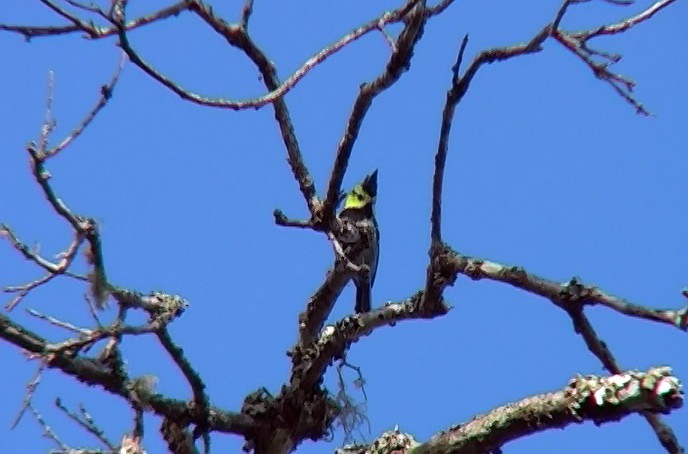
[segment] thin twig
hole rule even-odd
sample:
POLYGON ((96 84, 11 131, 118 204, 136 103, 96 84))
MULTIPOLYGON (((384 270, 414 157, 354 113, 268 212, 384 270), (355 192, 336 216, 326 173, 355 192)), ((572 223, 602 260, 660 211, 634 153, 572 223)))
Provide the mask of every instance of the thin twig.
POLYGON ((71 448, 63 442, 46 422, 36 408, 29 404, 29 408, 39 424, 43 430, 43 435, 47 438, 54 441, 56 445, 66 453, 71 452, 71 448))
POLYGON ((276 224, 280 226, 291 227, 295 227, 299 228, 310 229, 314 228, 313 220, 301 220, 289 219, 280 209, 275 209, 273 212, 274 219, 276 224))
POLYGON ((72 263, 78 251, 79 246, 83 240, 83 236, 80 232, 76 232, 74 241, 69 245, 67 249, 56 256, 61 260, 57 263, 53 263, 39 255, 37 250, 29 248, 27 245, 20 241, 10 227, 4 224, 0 224, 0 236, 7 237, 15 249, 21 253, 26 259, 31 261, 46 270, 48 274, 40 278, 21 285, 3 287, 3 291, 7 293, 17 293, 5 306, 8 311, 13 309, 17 305, 34 289, 47 283, 59 275, 65 275, 81 281, 88 281, 86 277, 73 273, 68 270, 72 263))
POLYGON ((55 274, 61 274, 65 272, 71 264, 83 239, 78 233, 65 251, 59 253, 57 257, 61 258, 60 263, 54 263, 40 256, 37 250, 33 250, 20 240, 11 228, 5 224, 0 224, 0 236, 4 236, 8 238, 14 248, 23 255, 26 259, 31 261, 50 273, 55 274))
POLYGON ((94 436, 109 449, 113 452, 117 451, 116 445, 107 438, 103 429, 97 426, 91 416, 86 410, 84 406, 80 404, 79 409, 82 415, 82 417, 71 411, 63 405, 60 398, 57 398, 54 403, 56 407, 68 416, 68 417, 94 436))
POLYGON ((114 325, 107 328, 92 331, 88 334, 77 338, 68 339, 64 341, 45 345, 45 352, 51 353, 62 352, 74 352, 91 346, 103 339, 127 335, 142 335, 152 333, 159 329, 153 322, 142 326, 122 326, 114 325))
POLYGON ((27 309, 27 312, 31 315, 47 322, 55 326, 63 328, 80 335, 88 335, 92 334, 92 331, 88 329, 80 328, 74 325, 64 321, 58 319, 54 317, 43 314, 33 309, 27 309))
POLYGON ((369 401, 365 389, 365 385, 366 381, 363 375, 361 367, 350 364, 346 359, 342 359, 339 364, 337 368, 340 375, 341 383, 343 387, 343 378, 341 374, 341 370, 343 367, 347 367, 355 371, 358 377, 355 381, 358 388, 360 388, 366 402, 369 401))
POLYGON ((69 21, 75 26, 84 31, 88 31, 93 29, 90 25, 79 18, 75 15, 62 8, 50 0, 39 0, 39 1, 58 14, 69 21))
MULTIPOLYGON (((586 41, 592 38, 603 35, 611 35, 623 32, 642 22, 646 21, 652 17, 658 12, 667 6, 675 2, 677 0, 662 0, 654 3, 654 4, 638 14, 632 17, 614 24, 605 25, 593 30, 581 31, 567 34, 571 37, 582 41, 586 41)), ((632 4, 632 2, 623 3, 623 6, 632 4)))
POLYGON ((96 5, 92 3, 91 5, 86 5, 80 2, 78 2, 74 0, 63 0, 67 3, 71 5, 76 8, 89 12, 94 13, 100 15, 104 15, 103 11, 97 6, 96 5))
POLYGON ((32 379, 28 383, 26 387, 27 391, 24 397, 23 402, 21 408, 11 426, 11 429, 15 429, 18 424, 22 418, 26 410, 31 406, 31 402, 36 389, 40 382, 42 375, 43 371, 47 368, 47 362, 41 361, 32 379))
POLYGON ((32 290, 49 282, 54 278, 58 276, 58 274, 50 273, 42 277, 19 286, 7 286, 3 288, 3 291, 7 293, 17 293, 5 306, 5 310, 9 311, 13 310, 32 290))
POLYGON ((109 83, 101 87, 101 96, 97 103, 80 124, 59 144, 52 149, 46 151, 46 158, 56 155, 67 147, 77 138, 78 138, 93 120, 102 108, 106 106, 112 96, 113 91, 119 79, 121 72, 127 61, 126 53, 122 53, 120 60, 114 73, 109 83))
POLYGON ((454 1, 455 0, 443 0, 434 6, 430 7, 427 8, 427 14, 431 16, 439 15, 440 14, 451 5, 454 1))

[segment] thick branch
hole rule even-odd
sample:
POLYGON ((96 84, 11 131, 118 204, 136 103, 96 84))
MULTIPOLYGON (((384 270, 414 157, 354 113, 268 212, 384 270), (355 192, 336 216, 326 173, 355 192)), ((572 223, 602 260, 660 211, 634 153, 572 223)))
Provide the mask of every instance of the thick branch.
POLYGON ((320 335, 316 343, 311 345, 306 344, 305 347, 298 346, 295 352, 292 352, 294 366, 290 382, 292 388, 310 389, 317 383, 334 360, 342 358, 351 344, 370 334, 375 330, 385 326, 395 326, 398 322, 415 319, 429 319, 444 315, 444 313, 430 313, 419 311, 419 304, 423 297, 422 292, 418 292, 403 302, 397 303, 388 303, 384 306, 370 312, 346 317, 332 326, 327 326, 320 335))
MULTIPOLYGON (((464 274, 476 280, 486 278, 507 283, 513 286, 544 297, 563 309, 571 316, 575 331, 581 335, 590 351, 599 359, 607 370, 613 373, 621 373, 621 368, 604 342, 600 340, 595 331, 582 311, 583 305, 603 304, 627 315, 673 325, 685 330, 688 323, 687 309, 677 310, 657 310, 633 304, 619 298, 609 295, 595 287, 583 285, 576 277, 567 283, 558 283, 533 275, 518 267, 508 267, 492 262, 476 259, 472 259, 453 253, 454 257, 450 259, 457 272, 464 274)), ((670 454, 683 452, 673 431, 660 420, 659 416, 648 412, 641 412, 653 429, 660 442, 670 454)))
POLYGON ((535 396, 497 408, 466 423, 457 425, 437 435, 430 441, 410 451, 414 454, 445 453, 461 454, 494 452, 510 441, 542 431, 592 421, 597 425, 616 421, 638 412, 667 413, 682 406, 683 402, 680 382, 671 372, 670 368, 652 368, 646 372, 627 372, 608 377, 588 376, 579 376, 571 380, 567 387, 557 392, 535 396))
POLYGON ((350 272, 344 269, 334 268, 329 270, 323 283, 310 298, 304 312, 299 315, 299 336, 298 345, 304 346, 310 344, 317 336, 334 305, 350 278, 350 272))

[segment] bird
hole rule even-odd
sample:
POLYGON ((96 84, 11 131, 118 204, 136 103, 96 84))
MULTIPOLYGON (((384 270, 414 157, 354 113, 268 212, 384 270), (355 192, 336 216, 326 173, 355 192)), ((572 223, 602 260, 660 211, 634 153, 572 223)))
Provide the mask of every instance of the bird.
POLYGON ((344 206, 338 216, 342 226, 342 234, 339 239, 345 258, 353 265, 359 269, 354 272, 352 276, 356 289, 355 313, 363 313, 371 311, 371 293, 377 270, 379 254, 379 241, 380 235, 374 210, 377 193, 377 177, 378 173, 377 168, 359 184, 354 187, 344 198, 344 206))

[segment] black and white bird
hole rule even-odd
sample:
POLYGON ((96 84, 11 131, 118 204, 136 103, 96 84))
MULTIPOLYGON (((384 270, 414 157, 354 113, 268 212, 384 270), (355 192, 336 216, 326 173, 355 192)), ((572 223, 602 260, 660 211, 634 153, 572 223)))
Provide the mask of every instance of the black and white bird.
POLYGON ((347 194, 344 201, 344 207, 338 216, 341 223, 343 233, 339 239, 344 255, 353 266, 361 268, 351 276, 356 288, 355 313, 361 313, 371 311, 371 292, 375 279, 379 255, 379 231, 374 211, 377 192, 377 169, 347 194))

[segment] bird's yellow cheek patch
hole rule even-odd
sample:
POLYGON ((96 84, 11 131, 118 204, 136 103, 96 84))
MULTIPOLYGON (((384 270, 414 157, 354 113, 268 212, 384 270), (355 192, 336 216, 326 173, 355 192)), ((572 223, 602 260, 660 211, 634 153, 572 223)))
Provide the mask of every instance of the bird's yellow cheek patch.
POLYGON ((367 194, 360 184, 358 185, 346 196, 344 208, 362 208, 369 204, 372 200, 369 194, 367 194))

